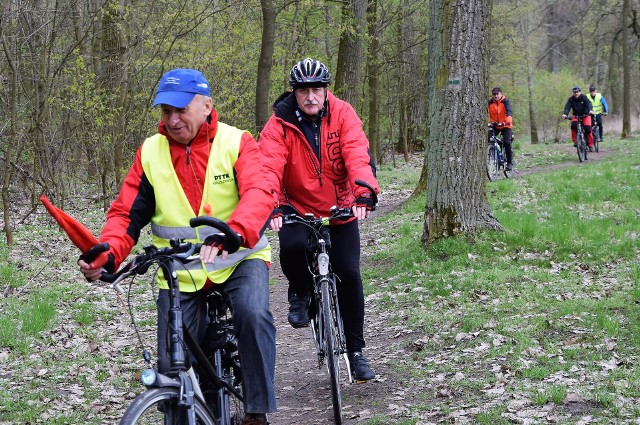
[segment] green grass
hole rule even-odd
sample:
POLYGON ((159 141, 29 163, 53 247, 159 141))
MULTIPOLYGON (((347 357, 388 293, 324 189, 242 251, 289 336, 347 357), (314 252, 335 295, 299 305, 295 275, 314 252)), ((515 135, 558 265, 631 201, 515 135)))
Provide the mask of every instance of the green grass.
MULTIPOLYGON (((495 379, 494 372, 480 366, 500 361, 508 371, 506 391, 528 394, 528 405, 534 407, 552 403, 561 407, 568 393, 579 393, 593 408, 590 413, 603 422, 630 423, 637 416, 640 387, 634 367, 640 347, 640 316, 637 309, 640 297, 640 146, 637 140, 607 141, 605 159, 578 165, 574 154, 567 157, 555 151, 553 145, 519 146, 516 152, 519 170, 569 160, 575 164, 487 184, 490 205, 505 231, 490 231, 438 241, 424 250, 420 243, 424 199, 409 200, 400 211, 379 219, 378 230, 400 236, 380 243, 383 251, 375 256, 384 267, 366 270, 366 293, 381 293, 380 302, 386 311, 396 311, 399 319, 394 322, 413 329, 412 340, 424 336, 443 343, 427 345, 404 366, 415 380, 431 379, 437 373, 450 374, 452 369, 463 372, 469 381, 464 385, 479 405, 490 403, 491 397, 479 395, 478 385, 490 385, 495 379), (624 388, 614 385, 617 378, 627 382, 624 388), (444 357, 451 360, 445 365, 438 361, 444 357), (431 369, 416 366, 427 363, 431 369)), ((505 423, 502 409, 486 407, 476 417, 476 423, 505 423)), ((402 168, 394 173, 409 176, 416 182, 420 171, 408 172, 402 168)), ((385 169, 379 174, 382 189, 387 185, 385 169)))

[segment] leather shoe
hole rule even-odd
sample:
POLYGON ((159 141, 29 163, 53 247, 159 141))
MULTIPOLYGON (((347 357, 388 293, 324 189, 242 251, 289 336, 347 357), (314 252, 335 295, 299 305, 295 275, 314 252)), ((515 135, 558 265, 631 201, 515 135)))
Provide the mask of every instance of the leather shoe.
POLYGON ((268 422, 265 414, 246 414, 241 424, 242 425, 269 425, 269 422, 268 422))

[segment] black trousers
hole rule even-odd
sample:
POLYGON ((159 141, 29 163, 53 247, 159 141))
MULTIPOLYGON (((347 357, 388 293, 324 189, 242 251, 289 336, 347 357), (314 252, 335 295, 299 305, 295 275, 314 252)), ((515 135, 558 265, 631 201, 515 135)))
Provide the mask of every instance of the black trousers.
MULTIPOLYGON (((345 330, 346 345, 348 351, 359 351, 366 346, 363 335, 364 317, 364 300, 362 280, 360 270, 360 236, 357 219, 348 223, 329 226, 330 231, 331 245, 329 252, 332 269, 338 277, 337 288, 339 304, 345 330)), ((308 235, 310 231, 306 226, 299 224, 282 226, 279 232, 280 252, 280 261, 282 269, 289 282, 289 294, 306 295, 311 293, 313 282, 313 278, 307 266, 307 258, 311 258, 310 248, 308 244, 308 235)))

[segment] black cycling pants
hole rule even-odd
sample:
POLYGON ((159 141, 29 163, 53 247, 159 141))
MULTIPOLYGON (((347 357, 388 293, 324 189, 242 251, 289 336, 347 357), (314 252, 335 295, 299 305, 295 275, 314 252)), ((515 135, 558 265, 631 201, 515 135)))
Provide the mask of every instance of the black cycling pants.
MULTIPOLYGON (((348 223, 329 226, 331 241, 329 252, 332 269, 338 277, 337 285, 340 308, 345 330, 346 343, 348 351, 360 351, 365 345, 363 333, 364 319, 364 301, 363 288, 360 270, 360 236, 357 219, 348 223)), ((313 279, 307 264, 307 260, 311 255, 308 240, 309 229, 301 224, 283 226, 279 231, 280 253, 280 261, 282 269, 289 282, 289 295, 293 294, 302 295, 310 294, 313 283, 313 279)))

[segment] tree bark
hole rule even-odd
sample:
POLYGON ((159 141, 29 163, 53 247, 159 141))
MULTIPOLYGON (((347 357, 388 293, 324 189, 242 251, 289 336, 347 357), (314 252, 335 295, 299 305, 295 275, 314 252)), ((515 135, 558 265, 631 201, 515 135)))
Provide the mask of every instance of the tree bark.
POLYGON ((367 0, 350 0, 343 3, 343 31, 340 38, 337 68, 335 78, 334 91, 339 97, 348 102, 357 110, 361 91, 361 72, 364 55, 364 38, 366 30, 366 16, 367 0))
POLYGON ((426 150, 427 194, 422 242, 425 247, 442 238, 469 233, 482 229, 501 229, 500 225, 492 214, 486 195, 485 133, 484 126, 486 111, 483 94, 479 87, 486 87, 488 71, 488 34, 492 0, 479 0, 471 2, 464 0, 432 0, 430 4, 429 53, 431 64, 428 77, 429 102, 427 127, 429 131, 426 150))
POLYGON ((377 12, 378 0, 372 0, 369 5, 367 13, 368 27, 368 33, 370 41, 369 46, 369 50, 367 63, 368 69, 369 114, 368 123, 368 136, 371 154, 375 164, 379 163, 379 99, 379 75, 380 69, 378 52, 380 48, 380 41, 378 37, 378 27, 377 12))
POLYGON ((622 51, 623 73, 623 100, 622 111, 623 113, 621 138, 626 138, 631 135, 630 116, 630 110, 631 85, 630 76, 631 74, 629 52, 629 31, 631 11, 629 0, 623 0, 622 19, 623 26, 622 31, 622 51))
POLYGON ((262 33, 260 54, 258 63, 256 87, 256 97, 255 126, 256 134, 260 132, 271 114, 270 101, 269 95, 271 84, 270 76, 272 68, 273 60, 275 37, 275 28, 276 12, 272 0, 261 0, 262 18, 262 33))

